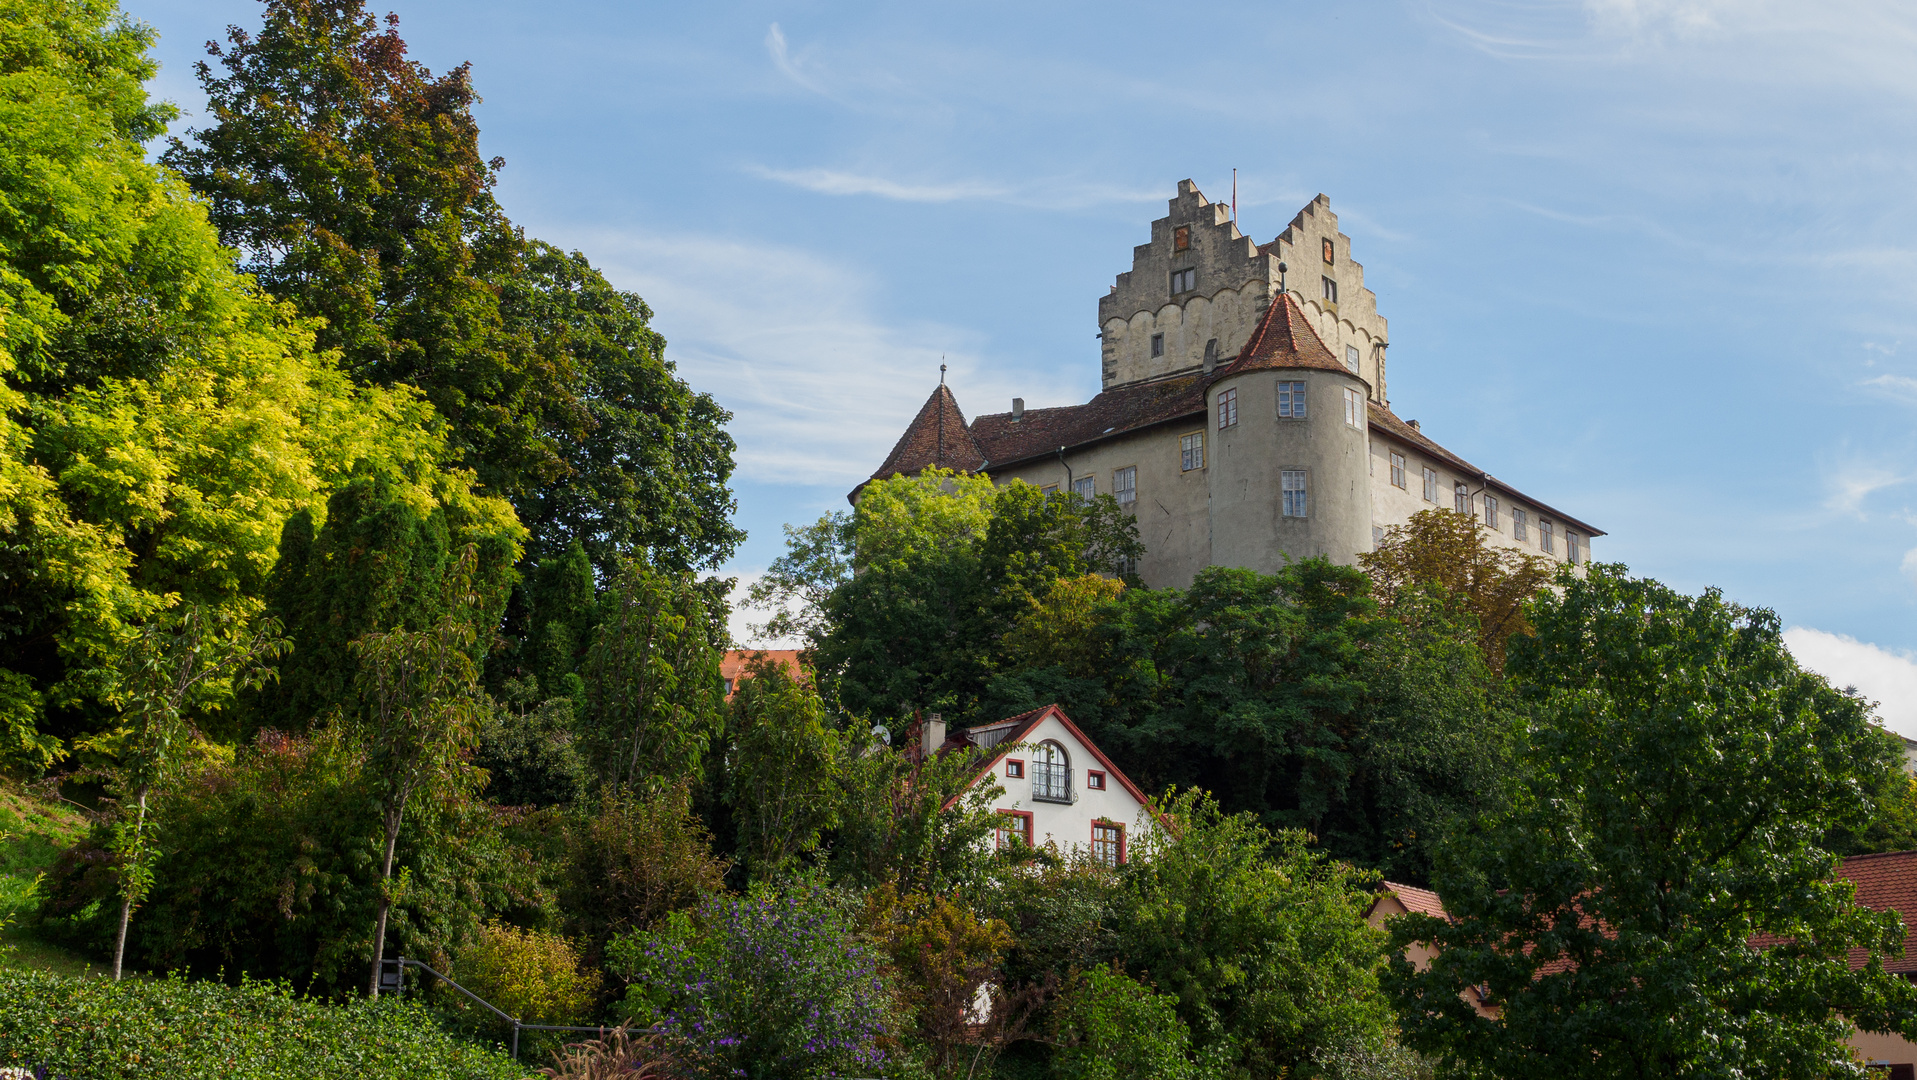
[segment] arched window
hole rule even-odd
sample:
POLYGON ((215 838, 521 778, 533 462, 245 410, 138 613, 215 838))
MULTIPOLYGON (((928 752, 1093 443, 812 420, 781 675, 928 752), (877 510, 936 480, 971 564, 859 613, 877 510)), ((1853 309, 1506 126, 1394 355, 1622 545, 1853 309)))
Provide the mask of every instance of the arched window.
POLYGON ((1037 747, 1032 759, 1032 797, 1036 800, 1068 803, 1072 802, 1071 771, 1068 754, 1057 742, 1047 741, 1037 747))

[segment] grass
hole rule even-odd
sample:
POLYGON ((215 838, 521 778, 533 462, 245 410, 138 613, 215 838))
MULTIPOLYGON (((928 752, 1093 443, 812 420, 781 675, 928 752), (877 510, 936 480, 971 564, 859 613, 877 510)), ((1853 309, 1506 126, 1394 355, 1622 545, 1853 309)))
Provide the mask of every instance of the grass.
POLYGON ((17 788, 0 786, 0 969, 39 971, 66 977, 100 973, 101 966, 80 955, 38 939, 23 924, 38 904, 38 876, 52 867, 62 849, 85 835, 91 824, 80 809, 55 799, 41 798, 17 788))

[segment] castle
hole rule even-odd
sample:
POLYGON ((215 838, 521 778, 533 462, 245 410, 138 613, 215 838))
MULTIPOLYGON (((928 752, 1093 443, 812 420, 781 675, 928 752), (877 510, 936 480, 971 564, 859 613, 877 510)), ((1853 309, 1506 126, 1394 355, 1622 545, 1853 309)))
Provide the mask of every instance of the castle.
POLYGON ((1348 564, 1417 511, 1443 506, 1471 514, 1486 525, 1491 542, 1571 564, 1583 563, 1599 530, 1515 489, 1451 452, 1392 411, 1386 388, 1388 329, 1325 195, 1319 195, 1271 242, 1261 245, 1240 233, 1226 205, 1211 202, 1187 179, 1110 290, 1099 302, 1102 390, 1085 405, 1029 410, 1015 397, 1010 412, 981 415, 969 423, 942 382, 873 476, 876 480, 935 465, 1084 495, 1109 494, 1135 513, 1145 552, 1136 569, 1145 585, 1183 587, 1207 564, 1274 572, 1290 558, 1320 555, 1348 564))

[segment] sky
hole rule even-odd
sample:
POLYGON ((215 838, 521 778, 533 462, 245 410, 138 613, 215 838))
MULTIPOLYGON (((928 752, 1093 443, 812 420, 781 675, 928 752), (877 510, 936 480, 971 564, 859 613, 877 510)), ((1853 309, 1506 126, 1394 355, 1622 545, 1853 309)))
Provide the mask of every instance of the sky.
MULTIPOLYGON (((1268 241, 1318 192, 1327 194, 1391 329, 1392 408, 1469 461, 1606 531, 1592 553, 1692 593, 1708 588, 1778 613, 1801 662, 1877 700, 1889 726, 1917 735, 1917 6, 1879 0, 1440 0, 1372 3, 724 4, 407 0, 395 9, 414 58, 436 71, 471 62, 485 154, 504 156, 500 201, 529 234, 584 252, 617 284, 647 298, 681 376, 734 412, 738 520, 750 536, 726 571, 750 580, 783 550, 781 527, 846 507, 845 494, 876 467, 938 380, 940 364, 967 414, 1084 402, 1098 389, 1096 304, 1184 178, 1224 200, 1237 169, 1240 228, 1268 241)), ((203 122, 192 65, 229 23, 258 26, 257 0, 122 0, 161 34, 154 90, 186 111, 175 132, 203 122)))

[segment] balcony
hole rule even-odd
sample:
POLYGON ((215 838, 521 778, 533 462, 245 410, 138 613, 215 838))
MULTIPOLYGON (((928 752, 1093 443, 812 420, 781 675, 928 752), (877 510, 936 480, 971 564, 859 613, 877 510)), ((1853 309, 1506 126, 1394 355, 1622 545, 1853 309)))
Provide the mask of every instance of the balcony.
POLYGON ((1069 804, 1076 800, 1071 783, 1071 770, 1064 765, 1035 762, 1031 764, 1031 796, 1034 801, 1069 804))

